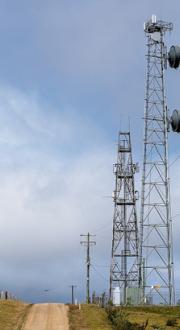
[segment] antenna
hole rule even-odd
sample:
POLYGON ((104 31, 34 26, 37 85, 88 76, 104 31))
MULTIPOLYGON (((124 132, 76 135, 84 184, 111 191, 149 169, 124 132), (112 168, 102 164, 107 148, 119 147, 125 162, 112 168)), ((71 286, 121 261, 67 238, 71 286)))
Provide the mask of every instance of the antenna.
POLYGON ((173 132, 180 133, 180 110, 174 110, 170 119, 171 124, 173 132))
POLYGON ((179 67, 180 63, 180 46, 171 46, 170 50, 169 51, 168 56, 169 66, 172 68, 177 69, 179 67))
POLYGON ((112 301, 117 287, 122 297, 120 302, 123 304, 138 304, 138 298, 135 302, 135 296, 138 296, 138 231, 137 225, 136 204, 137 192, 135 192, 134 183, 134 175, 136 171, 136 166, 132 160, 132 154, 130 132, 119 132, 118 149, 117 163, 114 165, 115 183, 115 190, 113 195, 114 203, 113 229, 112 248, 110 278, 110 298, 112 301))
MULTIPOLYGON (((162 21, 153 18, 145 24, 145 32, 147 39, 147 74, 145 104, 144 127, 144 154, 142 180, 141 209, 140 220, 140 254, 139 263, 140 267, 139 274, 139 284, 142 290, 142 302, 146 303, 151 293, 152 288, 156 290, 157 299, 156 303, 162 302, 170 305, 174 304, 173 262, 172 247, 172 223, 170 211, 170 196, 168 166, 168 126, 169 122, 165 96, 164 79, 164 70, 166 59, 164 52, 164 37, 166 32, 173 29, 173 24, 162 21), (153 36, 158 33, 159 38, 153 36)), ((180 129, 179 120, 179 113, 174 113, 171 120, 176 130, 180 129)), ((169 63, 176 63, 172 60, 174 48, 169 55, 169 63)))

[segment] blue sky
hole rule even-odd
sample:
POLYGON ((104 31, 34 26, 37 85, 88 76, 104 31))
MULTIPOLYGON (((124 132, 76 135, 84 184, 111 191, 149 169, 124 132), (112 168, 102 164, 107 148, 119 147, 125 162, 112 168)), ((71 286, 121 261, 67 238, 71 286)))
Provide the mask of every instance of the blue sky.
MULTIPOLYGON (((180 5, 178 0, 172 2, 139 0, 135 1, 110 0, 72 1, 18 1, 0 0, 0 7, 0 176, 0 287, 11 291, 21 298, 32 301, 54 300, 67 301, 70 297, 69 285, 73 283, 78 286, 76 291, 78 299, 83 299, 85 294, 85 250, 80 245, 80 234, 90 232, 97 235, 97 246, 92 249, 92 261, 96 270, 92 271, 92 286, 99 293, 108 288, 113 206, 110 196, 114 186, 112 168, 116 158, 116 144, 118 129, 128 129, 128 120, 130 116, 134 154, 134 160, 141 164, 145 81, 145 56, 146 50, 143 23, 155 13, 158 18, 173 22, 174 30, 167 38, 167 45, 179 44, 179 11, 180 5), (44 294, 43 290, 48 288, 50 293, 44 294)), ((178 71, 168 69, 166 73, 166 89, 170 111, 179 106, 179 89, 180 75, 178 71)), ((172 215, 179 213, 179 165, 178 160, 172 168, 172 215)), ((176 280, 176 285, 180 290, 180 265, 177 255, 178 248, 179 218, 176 217, 174 223, 174 241, 176 280)), ((179 154, 179 136, 170 133, 170 160, 173 161, 179 154)), ((140 187, 140 173, 137 177, 137 187, 140 187)))

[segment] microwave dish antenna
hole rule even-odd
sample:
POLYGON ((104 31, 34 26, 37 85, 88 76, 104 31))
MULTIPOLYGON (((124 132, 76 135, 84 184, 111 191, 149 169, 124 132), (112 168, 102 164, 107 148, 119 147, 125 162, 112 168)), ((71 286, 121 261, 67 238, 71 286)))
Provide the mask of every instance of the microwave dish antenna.
POLYGON ((173 46, 175 45, 171 46, 171 47, 168 54, 168 58, 169 66, 172 68, 177 69, 179 67, 180 63, 180 46, 173 46))
POLYGON ((180 133, 180 110, 174 110, 170 119, 171 125, 173 132, 180 133))

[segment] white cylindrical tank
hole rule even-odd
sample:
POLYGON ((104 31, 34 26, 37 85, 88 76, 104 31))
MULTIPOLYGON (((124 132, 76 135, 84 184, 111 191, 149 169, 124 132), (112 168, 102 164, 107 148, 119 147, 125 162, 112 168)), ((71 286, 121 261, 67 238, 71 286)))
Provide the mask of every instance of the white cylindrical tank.
POLYGON ((157 19, 156 15, 152 15, 151 20, 153 24, 156 24, 157 23, 157 19))
POLYGON ((113 305, 118 306, 120 305, 121 299, 120 291, 120 287, 115 287, 113 290, 113 305))

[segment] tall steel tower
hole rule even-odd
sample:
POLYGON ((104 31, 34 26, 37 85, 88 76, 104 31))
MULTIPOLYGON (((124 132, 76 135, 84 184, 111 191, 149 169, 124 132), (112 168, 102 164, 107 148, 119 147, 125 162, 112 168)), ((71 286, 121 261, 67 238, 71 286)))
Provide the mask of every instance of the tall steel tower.
POLYGON ((122 295, 121 303, 126 304, 131 297, 128 297, 128 288, 138 287, 138 268, 137 264, 138 254, 138 234, 136 208, 136 194, 134 186, 134 175, 137 169, 137 165, 133 164, 132 160, 131 145, 130 132, 119 132, 117 163, 114 166, 115 181, 114 202, 113 232, 112 247, 112 254, 110 276, 110 298, 113 299, 113 290, 118 286, 122 295))
POLYGON ((172 241, 172 226, 170 210, 170 197, 168 167, 168 113, 166 103, 164 85, 164 70, 166 67, 167 57, 167 53, 164 41, 165 33, 173 28, 172 24, 157 20, 155 15, 152 19, 145 24, 144 28, 147 39, 147 77, 145 103, 144 126, 144 155, 142 181, 141 210, 140 223, 140 267, 139 280, 143 293, 142 302, 147 302, 147 299, 151 293, 156 292, 156 303, 160 302, 172 305, 174 301, 173 268, 172 241))

